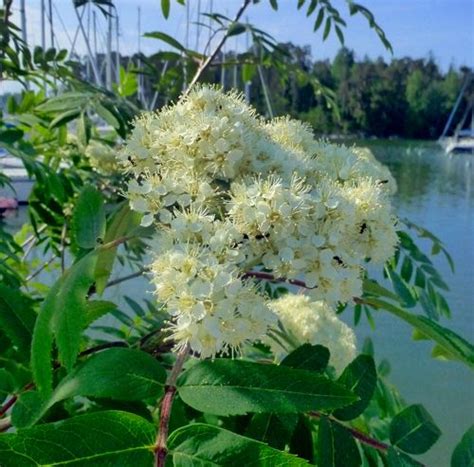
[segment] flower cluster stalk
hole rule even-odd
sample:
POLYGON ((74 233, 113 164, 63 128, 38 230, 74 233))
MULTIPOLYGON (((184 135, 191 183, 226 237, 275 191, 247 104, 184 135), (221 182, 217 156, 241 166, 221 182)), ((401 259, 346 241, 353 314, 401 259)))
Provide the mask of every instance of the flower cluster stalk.
POLYGON ((173 402, 176 391, 176 382, 189 352, 189 347, 187 346, 178 353, 174 364, 168 377, 165 388, 165 393, 161 401, 160 407, 159 426, 156 442, 154 447, 155 459, 155 467, 164 467, 168 453, 167 442, 169 431, 169 424, 173 402))

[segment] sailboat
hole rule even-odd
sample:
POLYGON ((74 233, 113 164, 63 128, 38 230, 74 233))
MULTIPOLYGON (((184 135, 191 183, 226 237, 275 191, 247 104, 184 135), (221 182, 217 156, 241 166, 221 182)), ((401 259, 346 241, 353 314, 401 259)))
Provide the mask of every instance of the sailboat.
POLYGON ((439 143, 444 147, 446 154, 458 152, 470 152, 474 155, 474 94, 469 98, 466 107, 451 136, 448 136, 453 125, 456 114, 462 102, 468 95, 469 86, 474 80, 474 73, 469 73, 466 78, 440 138, 439 143))

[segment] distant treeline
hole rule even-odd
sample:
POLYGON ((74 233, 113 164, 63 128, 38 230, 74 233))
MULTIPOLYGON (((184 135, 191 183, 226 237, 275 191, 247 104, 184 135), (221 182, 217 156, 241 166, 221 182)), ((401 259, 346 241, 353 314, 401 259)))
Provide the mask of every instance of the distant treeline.
MULTIPOLYGON (((298 47, 291 44, 284 44, 293 62, 304 71, 286 79, 280 79, 277 68, 268 68, 264 70, 274 113, 280 115, 287 113, 310 123, 318 134, 355 134, 363 136, 418 138, 431 139, 439 137, 453 107, 466 75, 472 70, 465 68, 457 70, 452 68, 444 74, 439 68, 433 58, 421 59, 404 58, 392 60, 388 65, 383 59, 371 60, 367 58, 356 60, 354 52, 343 47, 332 61, 312 61, 309 47, 298 47), (332 91, 339 112, 327 107, 327 100, 317 94, 314 84, 314 78, 332 91)), ((257 76, 253 78, 255 85, 252 89, 253 102, 263 113, 267 105, 257 76)))
MULTIPOLYGON (((433 58, 419 59, 406 58, 394 59, 388 64, 381 58, 374 60, 367 59, 357 60, 353 51, 343 47, 333 60, 314 60, 309 46, 300 47, 286 42, 273 51, 257 52, 255 46, 243 53, 228 52, 219 55, 204 75, 204 81, 224 85, 225 89, 237 88, 242 91, 250 81, 250 102, 263 115, 288 115, 309 122, 318 135, 342 135, 434 139, 440 136, 466 77, 473 70, 463 67, 456 70, 453 66, 446 72, 441 71, 433 58), (264 85, 268 92, 265 98, 264 85), (261 64, 258 70, 256 63, 261 64)), ((185 66, 181 55, 167 51, 160 51, 151 55, 120 56, 120 65, 129 71, 125 76, 135 76, 135 93, 126 97, 144 109, 159 108, 177 99, 185 86, 187 77, 192 76, 197 63, 193 59, 185 66)), ((90 81, 91 70, 86 65, 87 59, 78 57, 73 63, 76 75, 90 81)), ((457 113, 457 118, 463 114, 468 101, 474 96, 474 79, 468 92, 457 113)), ((105 56, 98 53, 96 59, 105 83, 105 56)), ((0 97, 0 109, 4 108, 7 94, 0 97)), ((116 64, 117 57, 113 54, 112 59, 116 64)))

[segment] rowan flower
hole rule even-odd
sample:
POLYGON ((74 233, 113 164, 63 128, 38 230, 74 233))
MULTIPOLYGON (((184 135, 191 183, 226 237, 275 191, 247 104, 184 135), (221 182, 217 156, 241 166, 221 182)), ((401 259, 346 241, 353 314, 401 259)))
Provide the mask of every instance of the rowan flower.
POLYGON ((366 261, 383 263, 393 254, 397 238, 390 200, 395 184, 389 172, 368 150, 346 147, 316 140, 308 126, 288 118, 280 118, 267 122, 258 117, 238 93, 223 94, 217 87, 202 86, 196 88, 174 105, 138 118, 131 136, 119 155, 119 161, 128 178, 124 195, 129 199, 131 208, 143 214, 142 226, 156 225, 156 240, 150 247, 154 260, 151 267, 157 298, 165 307, 170 316, 168 326, 178 347, 188 344, 203 357, 240 349, 247 342, 263 339, 275 321, 277 311, 269 309, 263 288, 250 281, 241 281, 248 271, 264 268, 272 277, 305 280, 312 302, 302 302, 307 313, 311 310, 315 316, 314 333, 326 325, 343 333, 344 327, 333 314, 322 312, 338 302, 345 303, 360 295, 366 261))
POLYGON ((111 147, 105 144, 100 143, 96 141, 91 141, 85 150, 85 154, 88 159, 91 166, 93 168, 102 175, 113 175, 118 173, 119 169, 116 158, 116 151, 111 147))
MULTIPOLYGON (((282 297, 271 302, 269 306, 276 314, 283 328, 283 332, 287 334, 290 340, 294 340, 301 345, 305 343, 322 345, 328 348, 330 352, 329 364, 333 366, 338 374, 356 357, 356 339, 353 330, 338 318, 334 311, 323 301, 311 301, 309 297, 303 295, 287 294, 282 297)), ((280 360, 289 353, 282 339, 268 339, 273 352, 280 360)))

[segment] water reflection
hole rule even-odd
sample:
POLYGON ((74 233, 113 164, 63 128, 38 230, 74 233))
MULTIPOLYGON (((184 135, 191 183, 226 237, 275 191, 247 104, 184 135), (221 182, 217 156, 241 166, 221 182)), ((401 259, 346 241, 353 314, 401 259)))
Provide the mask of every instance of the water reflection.
POLYGON ((407 203, 413 202, 418 203, 420 197, 430 197, 434 194, 444 194, 473 199, 474 195, 472 188, 474 176, 473 163, 474 155, 466 153, 460 153, 447 156, 439 145, 432 143, 417 143, 382 141, 366 143, 372 150, 378 159, 389 167, 397 180, 399 187, 398 202, 407 203))

